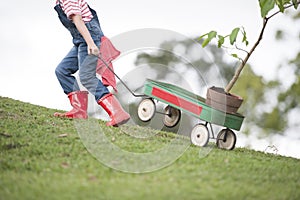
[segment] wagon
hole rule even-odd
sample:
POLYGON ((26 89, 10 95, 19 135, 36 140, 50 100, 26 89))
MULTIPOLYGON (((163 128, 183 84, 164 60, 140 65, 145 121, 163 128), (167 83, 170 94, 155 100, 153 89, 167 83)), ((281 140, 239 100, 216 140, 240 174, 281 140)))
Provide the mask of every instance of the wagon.
POLYGON ((144 96, 138 106, 137 112, 139 119, 144 122, 150 121, 154 116, 156 112, 157 114, 155 100, 167 104, 163 112, 163 122, 165 126, 170 128, 174 127, 179 123, 181 116, 181 111, 196 118, 200 119, 200 123, 195 125, 191 132, 190 137, 192 144, 203 147, 207 145, 210 139, 215 139, 218 147, 222 149, 226 149, 230 150, 234 149, 236 142, 236 135, 233 130, 239 131, 245 117, 237 113, 227 113, 213 108, 205 103, 205 98, 204 98, 178 86, 168 83, 147 79, 144 84, 143 92, 144 96), (215 125, 222 126, 222 130, 218 133, 216 138, 211 124, 215 125))
POLYGON ((234 149, 236 142, 236 135, 233 130, 239 131, 245 117, 237 113, 227 113, 213 108, 205 103, 205 98, 204 98, 178 86, 169 83, 161 82, 149 79, 146 79, 144 86, 144 94, 135 94, 117 74, 112 69, 100 54, 98 57, 112 74, 114 74, 117 78, 134 97, 140 97, 144 98, 139 102, 137 113, 140 120, 146 122, 151 120, 154 116, 156 112, 156 106, 154 100, 167 104, 164 110, 164 115, 163 122, 165 126, 170 128, 174 127, 179 123, 182 111, 199 119, 203 122, 196 124, 192 130, 190 135, 191 141, 194 145, 203 147, 207 145, 210 139, 215 139, 218 148, 230 150, 234 149), (215 136, 212 126, 212 124, 225 127, 215 136))

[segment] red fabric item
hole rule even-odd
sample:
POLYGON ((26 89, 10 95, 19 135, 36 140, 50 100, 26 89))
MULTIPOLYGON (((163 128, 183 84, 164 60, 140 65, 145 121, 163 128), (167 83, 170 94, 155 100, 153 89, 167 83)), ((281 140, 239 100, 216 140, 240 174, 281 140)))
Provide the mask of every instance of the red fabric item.
POLYGON ((113 68, 112 61, 117 58, 120 54, 120 51, 115 48, 111 42, 107 37, 103 36, 101 39, 100 54, 101 58, 106 62, 104 63, 103 64, 102 60, 98 59, 97 67, 96 69, 96 73, 100 75, 102 77, 102 81, 105 86, 112 86, 115 91, 117 92, 116 82, 115 75, 109 70, 105 64, 106 63, 113 71, 113 68))

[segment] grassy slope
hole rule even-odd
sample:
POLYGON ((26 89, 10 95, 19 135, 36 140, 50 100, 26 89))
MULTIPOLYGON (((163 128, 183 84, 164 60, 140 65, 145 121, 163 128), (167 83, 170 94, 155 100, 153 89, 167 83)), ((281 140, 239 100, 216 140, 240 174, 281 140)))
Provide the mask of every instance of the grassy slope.
MULTIPOLYGON (((170 166, 155 172, 144 174, 132 174, 119 172, 104 166, 88 153, 78 136, 72 120, 56 118, 52 117, 54 110, 0 97, 0 199, 137 199, 300 199, 300 160, 267 154, 239 148, 232 151, 225 151, 214 148, 205 158, 199 158, 199 148, 192 146, 174 163, 170 166), (58 137, 63 134, 67 134, 67 137, 58 137)), ((144 150, 153 145, 157 146, 166 144, 166 137, 157 137, 149 142, 142 142, 137 145, 132 145, 132 138, 118 133, 118 129, 113 129, 113 137, 119 141, 131 151, 144 150)), ((104 122, 98 122, 103 126, 104 122)))

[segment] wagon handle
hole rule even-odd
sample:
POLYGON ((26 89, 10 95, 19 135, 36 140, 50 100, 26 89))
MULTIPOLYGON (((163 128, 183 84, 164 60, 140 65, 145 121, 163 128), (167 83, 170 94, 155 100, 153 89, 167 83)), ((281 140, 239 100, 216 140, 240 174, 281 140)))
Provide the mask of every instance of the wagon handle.
POLYGON ((106 62, 101 56, 100 54, 98 55, 94 55, 93 53, 93 55, 98 57, 98 59, 100 59, 105 65, 117 78, 124 86, 134 97, 147 97, 147 95, 141 94, 135 94, 125 83, 114 71, 106 62))

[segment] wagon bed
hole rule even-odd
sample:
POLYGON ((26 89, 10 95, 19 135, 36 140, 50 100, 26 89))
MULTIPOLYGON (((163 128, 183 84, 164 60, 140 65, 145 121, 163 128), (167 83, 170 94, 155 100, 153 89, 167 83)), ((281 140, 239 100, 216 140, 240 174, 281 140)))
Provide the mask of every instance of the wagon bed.
POLYGON ((156 81, 149 79, 147 79, 144 85, 144 94, 150 97, 170 105, 187 113, 195 117, 210 123, 222 126, 233 129, 239 131, 245 117, 237 113, 233 114, 226 113, 215 109, 204 103, 206 99, 189 91, 172 84, 156 81))

